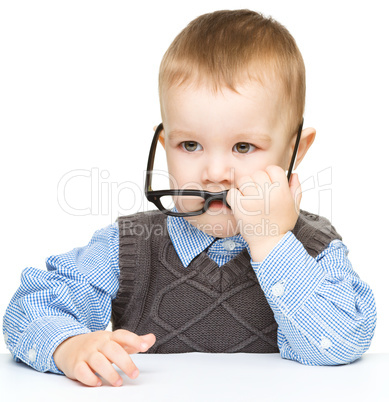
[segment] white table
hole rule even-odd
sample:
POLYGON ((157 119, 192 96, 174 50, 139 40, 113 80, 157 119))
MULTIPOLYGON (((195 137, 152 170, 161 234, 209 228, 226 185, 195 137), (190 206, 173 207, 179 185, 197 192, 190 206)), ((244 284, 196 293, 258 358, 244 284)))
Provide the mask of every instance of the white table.
POLYGON ((305 366, 296 362, 281 359, 280 354, 216 354, 191 353, 187 354, 152 355, 140 354, 132 356, 141 373, 135 381, 128 378, 120 371, 124 381, 121 387, 113 388, 104 381, 102 387, 90 388, 62 376, 49 373, 40 373, 21 363, 14 362, 10 354, 0 354, 0 402, 19 401, 65 401, 72 402, 80 400, 95 402, 100 401, 130 401, 203 401, 207 402, 228 401, 240 402, 245 401, 330 401, 366 401, 370 402, 389 401, 389 354, 367 354, 352 364, 340 366, 305 366))

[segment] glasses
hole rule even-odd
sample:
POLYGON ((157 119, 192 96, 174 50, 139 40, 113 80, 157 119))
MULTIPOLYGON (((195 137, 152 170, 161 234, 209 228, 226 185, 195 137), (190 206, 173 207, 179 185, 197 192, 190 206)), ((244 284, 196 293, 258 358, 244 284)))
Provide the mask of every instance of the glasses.
MULTIPOLYGON (((145 185, 145 195, 148 201, 153 203, 160 211, 168 215, 182 217, 186 217, 200 215, 207 211, 212 201, 220 201, 229 208, 231 208, 226 199, 228 190, 217 192, 211 192, 203 190, 187 189, 173 189, 152 191, 152 177, 155 155, 159 136, 164 127, 161 122, 155 131, 150 150, 147 167, 145 185)), ((295 145, 287 175, 288 183, 294 166, 300 140, 304 118, 299 127, 295 145)))

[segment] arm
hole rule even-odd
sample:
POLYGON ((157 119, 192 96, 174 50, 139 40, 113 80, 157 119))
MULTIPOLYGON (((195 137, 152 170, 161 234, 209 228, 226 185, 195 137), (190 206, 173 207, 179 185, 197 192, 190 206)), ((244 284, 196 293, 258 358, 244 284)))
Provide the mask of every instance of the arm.
POLYGON ((69 337, 105 329, 109 322, 111 311, 111 300, 117 292, 119 271, 118 264, 118 234, 117 223, 95 232, 87 247, 76 248, 67 253, 50 257, 46 259, 47 271, 31 268, 27 268, 22 272, 21 285, 11 300, 3 319, 3 330, 8 348, 16 361, 22 361, 39 371, 48 371, 63 374, 54 363, 53 354, 59 344, 69 337))
POLYGON ((279 326, 278 343, 282 357, 292 359, 309 365, 331 365, 348 363, 357 359, 368 349, 375 329, 376 317, 374 297, 370 288, 358 276, 353 270, 347 257, 348 251, 342 241, 334 241, 315 258, 310 256, 292 232, 297 222, 301 197, 301 187, 297 175, 293 173, 289 184, 282 168, 273 165, 246 177, 242 177, 237 183, 239 190, 232 188, 227 195, 227 201, 231 206, 236 220, 242 222, 242 235, 249 245, 254 270, 279 326), (264 215, 271 227, 277 228, 277 233, 261 235, 250 229, 260 223, 264 215))
POLYGON ((251 261, 259 282, 274 313, 275 318, 279 326, 278 333, 278 344, 282 358, 295 360, 308 365, 333 365, 349 363, 359 358, 369 347, 373 336, 376 323, 376 311, 373 293, 367 284, 363 282, 353 270, 350 262, 347 257, 348 251, 345 245, 339 240, 334 241, 320 254, 315 258, 311 257, 290 230, 277 244, 261 263, 251 261))

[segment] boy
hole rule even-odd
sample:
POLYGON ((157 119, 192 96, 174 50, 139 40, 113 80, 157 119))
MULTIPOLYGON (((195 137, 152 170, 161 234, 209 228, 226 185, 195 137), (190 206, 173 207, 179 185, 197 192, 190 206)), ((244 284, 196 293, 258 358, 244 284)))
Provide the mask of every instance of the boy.
POLYGON ((38 370, 62 373, 87 385, 96 386, 102 383, 96 372, 114 386, 122 385, 122 380, 110 363, 114 363, 128 376, 135 379, 139 373, 129 355, 133 353, 232 352, 265 353, 280 352, 282 357, 313 365, 332 365, 352 362, 368 350, 375 328, 376 316, 373 292, 353 271, 340 236, 326 219, 299 210, 301 197, 297 175, 293 173, 289 183, 285 174, 298 144, 296 165, 300 164, 315 137, 315 129, 302 127, 305 97, 305 70, 301 55, 290 33, 277 22, 248 10, 212 12, 194 19, 175 39, 162 60, 159 85, 162 120, 159 141, 164 146, 173 189, 196 189, 213 193, 227 191, 226 200, 208 203, 200 200, 175 197, 176 204, 169 217, 157 210, 119 218, 118 222, 96 232, 88 246, 46 259, 47 272, 29 268, 23 271, 21 285, 11 301, 4 318, 3 330, 7 345, 16 360, 21 360, 38 370), (177 216, 181 212, 195 212, 207 208, 204 212, 196 215, 177 216), (111 317, 114 332, 105 331, 111 317), (148 237, 141 229, 150 228, 148 237))

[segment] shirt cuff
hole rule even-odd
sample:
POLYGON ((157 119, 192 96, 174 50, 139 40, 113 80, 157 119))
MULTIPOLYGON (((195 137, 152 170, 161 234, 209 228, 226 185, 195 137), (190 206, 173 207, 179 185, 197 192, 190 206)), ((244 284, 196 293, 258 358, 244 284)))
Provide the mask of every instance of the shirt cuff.
POLYGON ((251 261, 255 273, 268 301, 274 312, 278 310, 287 315, 291 316, 296 313, 316 289, 325 277, 325 273, 315 259, 309 255, 302 244, 290 230, 273 249, 261 263, 251 261))
POLYGON ((59 374, 64 374, 56 365, 54 361, 53 355, 56 349, 63 341, 72 336, 83 334, 92 332, 88 328, 83 326, 70 317, 62 317, 46 316, 38 319, 31 323, 20 338, 15 355, 25 363, 37 370, 43 372, 50 371, 59 374))

